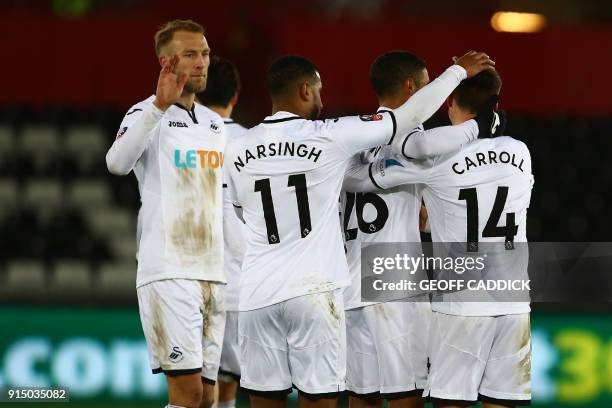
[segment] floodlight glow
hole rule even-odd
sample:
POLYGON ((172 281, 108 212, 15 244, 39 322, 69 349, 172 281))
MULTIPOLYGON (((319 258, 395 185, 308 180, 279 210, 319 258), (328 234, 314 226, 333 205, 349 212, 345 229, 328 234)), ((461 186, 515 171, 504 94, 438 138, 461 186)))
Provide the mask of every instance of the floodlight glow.
POLYGON ((540 14, 532 13, 511 12, 499 11, 494 14, 491 19, 491 24, 494 29, 499 32, 514 32, 531 33, 541 31, 546 24, 546 17, 540 14))

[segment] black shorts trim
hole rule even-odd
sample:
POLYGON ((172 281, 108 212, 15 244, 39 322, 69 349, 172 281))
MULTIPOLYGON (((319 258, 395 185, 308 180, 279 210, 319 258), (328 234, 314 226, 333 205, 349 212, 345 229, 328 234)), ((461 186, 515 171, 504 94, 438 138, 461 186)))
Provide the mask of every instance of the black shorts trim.
POLYGON ((365 401, 376 399, 394 400, 416 396, 422 396, 423 392, 423 389, 415 389, 413 390, 400 392, 390 393, 385 393, 375 392, 362 394, 349 390, 348 393, 350 395, 365 401))
POLYGON ((390 393, 381 393, 381 397, 387 400, 394 400, 411 397, 418 396, 422 396, 424 390, 422 389, 415 389, 413 390, 400 392, 390 393))
POLYGON ((348 395, 359 399, 365 401, 369 401, 381 399, 381 396, 380 392, 363 393, 363 394, 358 393, 351 390, 347 390, 348 395))
POLYGON ((490 397, 485 395, 479 394, 478 396, 478 400, 483 402, 487 402, 500 405, 519 406, 531 406, 531 399, 527 400, 515 400, 501 399, 490 397))
POLYGON ((334 399, 339 397, 340 393, 340 391, 325 393, 307 393, 303 391, 302 392, 299 388, 295 387, 298 390, 298 394, 311 401, 314 401, 322 399, 334 399))
POLYGON ((183 375, 187 375, 201 372, 202 368, 201 367, 197 368, 188 369, 170 370, 164 370, 160 367, 152 370, 153 375, 154 374, 158 374, 163 373, 166 375, 174 377, 177 376, 183 375))
POLYGON ((250 395, 268 399, 277 400, 285 400, 290 393, 292 392, 292 388, 282 390, 266 391, 255 390, 243 387, 240 387, 244 390, 250 395))
POLYGON ((221 369, 218 370, 219 375, 225 375, 231 377, 234 381, 239 382, 241 377, 240 374, 237 374, 233 372, 221 369))
POLYGON ((440 398, 433 397, 429 396, 428 401, 433 403, 438 402, 445 403, 451 405, 463 405, 467 406, 472 405, 477 403, 477 401, 461 400, 455 400, 440 398))
POLYGON ((201 380, 203 384, 207 384, 215 386, 214 385, 216 384, 216 380, 213 380, 203 376, 201 376, 201 380))

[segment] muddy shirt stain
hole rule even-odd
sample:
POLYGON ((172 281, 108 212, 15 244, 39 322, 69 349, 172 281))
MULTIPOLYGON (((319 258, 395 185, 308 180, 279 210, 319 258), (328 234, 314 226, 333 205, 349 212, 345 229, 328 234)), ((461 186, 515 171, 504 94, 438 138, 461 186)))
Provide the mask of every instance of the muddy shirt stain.
POLYGON ((215 217, 217 197, 216 192, 217 175, 211 168, 201 168, 199 169, 177 169, 178 179, 176 190, 176 201, 177 206, 174 210, 177 214, 171 224, 170 239, 172 245, 177 252, 180 263, 185 266, 193 265, 204 262, 205 255, 212 247, 217 238, 215 228, 215 217))

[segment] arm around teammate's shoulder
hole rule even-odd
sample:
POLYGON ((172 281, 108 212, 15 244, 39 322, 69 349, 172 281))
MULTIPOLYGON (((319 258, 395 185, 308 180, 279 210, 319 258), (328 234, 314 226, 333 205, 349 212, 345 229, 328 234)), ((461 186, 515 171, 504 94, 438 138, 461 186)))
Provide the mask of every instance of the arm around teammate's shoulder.
POLYGON ((137 105, 129 110, 123 120, 116 138, 106 155, 106 162, 109 172, 116 175, 127 175, 132 169, 145 150, 154 133, 156 127, 163 116, 163 112, 152 104, 148 104, 143 106, 137 105))
POLYGON ((478 136, 479 131, 477 123, 473 120, 470 120, 454 126, 446 126, 423 130, 418 128, 410 132, 403 142, 402 147, 402 153, 406 158, 423 159, 452 152, 458 149, 463 145, 475 140, 478 136))

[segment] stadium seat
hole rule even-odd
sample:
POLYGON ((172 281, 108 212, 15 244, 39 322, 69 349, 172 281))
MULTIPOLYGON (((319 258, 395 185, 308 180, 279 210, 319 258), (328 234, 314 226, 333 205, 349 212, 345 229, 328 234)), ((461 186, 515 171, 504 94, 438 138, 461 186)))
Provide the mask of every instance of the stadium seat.
POLYGON ((98 208, 107 206, 109 204, 111 196, 110 190, 106 182, 102 180, 95 180, 89 181, 81 180, 73 183, 69 189, 69 201, 73 206, 85 209, 98 208))
POLYGON ((23 151, 32 152, 36 152, 40 151, 45 152, 56 151, 58 148, 58 130, 56 126, 52 125, 31 125, 25 127, 22 131, 20 139, 21 141, 19 148, 23 151))
POLYGON ((20 160, 26 160, 32 168, 27 170, 33 171, 35 174, 47 175, 54 170, 58 151, 59 151, 58 132, 57 128, 53 125, 32 125, 24 128, 19 139, 18 148, 18 153, 20 160))
POLYGON ((72 158, 76 158, 79 168, 82 173, 90 173, 99 167, 101 172, 105 170, 104 161, 105 154, 108 147, 106 139, 103 130, 95 126, 76 126, 68 129, 67 131, 64 149, 64 154, 72 158))
POLYGON ((16 206, 18 201, 18 191, 17 184, 14 180, 10 179, 0 179, 0 212, 4 208, 12 208, 16 206))
POLYGON ((16 261, 10 262, 7 266, 7 279, 6 286, 9 293, 13 291, 20 292, 26 292, 29 294, 43 292, 46 287, 46 283, 45 272, 43 264, 39 262, 30 260, 28 261, 16 261))
POLYGON ((137 247, 134 232, 130 231, 129 233, 122 235, 117 234, 113 234, 111 239, 108 242, 116 259, 129 261, 130 260, 135 260, 137 247))
POLYGON ((0 158, 4 157, 8 153, 13 153, 14 145, 14 136, 12 127, 5 125, 0 125, 0 158))
POLYGON ((135 219, 133 211, 125 208, 117 207, 106 207, 108 208, 91 209, 86 212, 86 218, 91 230, 95 233, 112 241, 117 237, 132 235, 133 238, 136 232, 135 219))
POLYGON ((65 260, 56 262, 50 285, 52 295, 64 296, 74 298, 89 296, 92 289, 92 274, 90 268, 87 263, 81 261, 65 260))
POLYGON ((54 179, 36 179, 31 181, 25 186, 23 195, 24 203, 29 206, 39 209, 43 208, 56 207, 60 206, 63 202, 63 189, 61 183, 54 179))
POLYGON ((15 156, 15 144, 13 131, 12 127, 4 125, 0 125, 0 172, 8 174, 12 173, 12 167, 16 160, 15 156))
POLYGON ((75 126, 67 129, 66 133, 65 148, 68 152, 74 153, 99 154, 104 154, 108 147, 104 133, 102 129, 96 126, 75 126))
POLYGON ((115 298, 121 298, 126 299, 135 297, 136 277, 137 266, 135 261, 128 262, 104 264, 100 269, 98 280, 95 285, 95 289, 98 295, 102 297, 106 297, 111 296, 115 298))

